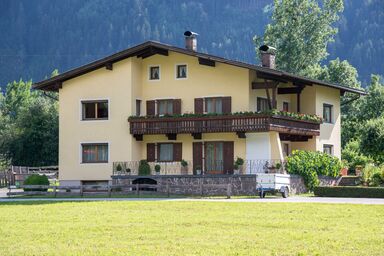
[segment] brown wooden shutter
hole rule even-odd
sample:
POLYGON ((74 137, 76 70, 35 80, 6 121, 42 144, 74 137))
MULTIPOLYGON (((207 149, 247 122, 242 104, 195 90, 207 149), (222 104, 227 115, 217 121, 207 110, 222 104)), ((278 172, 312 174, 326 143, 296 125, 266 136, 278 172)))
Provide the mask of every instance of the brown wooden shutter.
POLYGON ((232 141, 228 142, 224 142, 224 147, 223 151, 224 151, 223 155, 224 161, 224 173, 227 174, 233 174, 234 158, 234 142, 232 141))
POLYGON ((204 112, 204 99, 202 98, 195 98, 195 103, 194 101, 195 107, 194 105, 195 111, 194 110, 195 114, 203 114, 204 112))
POLYGON ((151 101, 146 101, 146 108, 147 116, 155 116, 156 114, 156 101, 154 100, 149 100, 151 101))
POLYGON ((230 96, 228 97, 222 97, 222 111, 224 114, 228 114, 231 113, 232 109, 231 111, 231 98, 230 96))
POLYGON ((173 102, 173 114, 178 115, 182 114, 181 113, 181 99, 174 99, 173 102))
POLYGON ((203 165, 202 167, 203 163, 203 146, 202 142, 194 142, 193 145, 193 170, 194 174, 197 168, 198 167, 202 168, 201 169, 202 171, 203 165))
POLYGON ((173 161, 181 161, 182 159, 182 143, 174 143, 173 146, 173 161))
POLYGON ((155 162, 156 160, 155 153, 156 155, 155 151, 156 153, 156 147, 155 143, 147 143, 147 161, 150 162, 155 162))

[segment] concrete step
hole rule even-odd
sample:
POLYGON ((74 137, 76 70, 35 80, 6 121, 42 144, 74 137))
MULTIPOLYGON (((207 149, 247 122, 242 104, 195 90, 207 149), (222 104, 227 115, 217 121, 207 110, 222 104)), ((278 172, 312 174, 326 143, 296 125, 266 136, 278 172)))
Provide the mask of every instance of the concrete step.
POLYGON ((356 186, 360 184, 360 177, 358 176, 343 176, 340 181, 338 185, 339 186, 356 186))

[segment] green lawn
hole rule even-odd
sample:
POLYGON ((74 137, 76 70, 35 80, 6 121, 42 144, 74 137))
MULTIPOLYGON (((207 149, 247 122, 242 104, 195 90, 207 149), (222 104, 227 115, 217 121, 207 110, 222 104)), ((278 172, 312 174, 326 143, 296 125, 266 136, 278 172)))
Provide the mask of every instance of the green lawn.
POLYGON ((374 205, 266 203, 204 202, 181 202, 159 201, 124 202, 30 202, 0 203, 0 255, 384 255, 384 206, 374 205))

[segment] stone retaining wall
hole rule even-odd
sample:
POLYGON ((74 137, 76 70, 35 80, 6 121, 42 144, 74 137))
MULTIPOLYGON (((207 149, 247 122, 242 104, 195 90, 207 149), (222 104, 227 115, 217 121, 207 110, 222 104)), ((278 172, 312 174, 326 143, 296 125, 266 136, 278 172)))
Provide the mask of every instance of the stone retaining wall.
MULTIPOLYGON (((206 175, 202 176, 194 175, 154 175, 148 176, 123 175, 119 176, 112 176, 112 185, 131 185, 134 180, 141 178, 148 178, 156 181, 159 186, 158 192, 166 193, 169 191, 170 194, 209 196, 222 195, 227 195, 228 189, 228 185, 230 186, 231 194, 235 196, 244 195, 246 196, 257 195, 256 188, 256 175, 206 175)), ((305 187, 303 178, 298 175, 291 175, 290 183, 290 194, 299 194, 308 192, 307 188, 305 187)), ((336 183, 337 178, 325 177, 319 177, 321 185, 332 185, 336 183)))

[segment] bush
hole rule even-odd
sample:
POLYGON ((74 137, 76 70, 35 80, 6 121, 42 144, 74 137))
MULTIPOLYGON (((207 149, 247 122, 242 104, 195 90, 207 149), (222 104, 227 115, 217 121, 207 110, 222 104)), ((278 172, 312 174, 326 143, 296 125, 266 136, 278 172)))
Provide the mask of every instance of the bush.
POLYGON ((154 168, 156 172, 160 172, 161 168, 162 167, 158 164, 156 164, 154 168))
POLYGON ((146 160, 140 160, 138 171, 139 175, 150 175, 151 171, 150 166, 146 160))
POLYGON ((360 150, 360 141, 356 140, 353 140, 348 142, 342 151, 342 159, 346 161, 348 167, 351 171, 355 172, 356 166, 365 166, 368 164, 374 162, 372 161, 374 160, 369 157, 362 154, 360 150))
MULTIPOLYGON (((24 185, 49 185, 49 181, 46 175, 31 174, 24 182, 24 185)), ((24 188, 24 191, 47 191, 47 189, 30 189, 24 188)))
POLYGON ((342 165, 340 160, 338 158, 324 153, 318 152, 299 150, 294 150, 291 155, 287 157, 286 170, 291 174, 297 174, 303 177, 305 184, 310 191, 313 191, 314 187, 319 185, 318 175, 323 175, 327 176, 336 177, 339 175, 342 165))
POLYGON ((374 188, 370 187, 359 187, 337 186, 331 186, 327 187, 323 186, 318 186, 314 188, 314 192, 315 196, 324 197, 348 197, 371 198, 384 198, 384 188, 382 187, 378 187, 374 188))
POLYGON ((384 185, 384 165, 380 166, 380 167, 372 165, 367 165, 363 170, 362 181, 365 183, 369 186, 379 186, 384 185))

